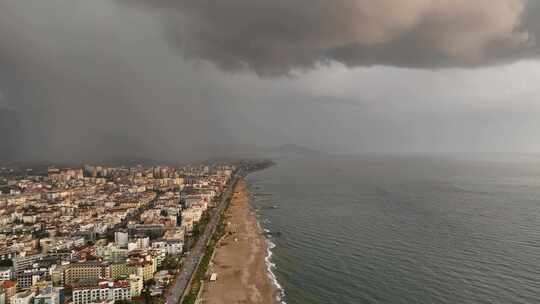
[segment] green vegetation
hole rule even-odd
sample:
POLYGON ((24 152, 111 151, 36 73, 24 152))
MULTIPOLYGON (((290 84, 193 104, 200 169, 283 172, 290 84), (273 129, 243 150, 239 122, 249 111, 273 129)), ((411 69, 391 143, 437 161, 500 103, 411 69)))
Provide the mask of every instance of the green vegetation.
POLYGON ((4 260, 0 260, 0 267, 12 267, 13 265, 13 264, 12 260, 7 260, 8 259, 4 260))
POLYGON ((159 270, 175 270, 181 267, 181 261, 178 255, 167 255, 166 257, 158 269, 159 270))
POLYGON ((38 230, 40 231, 36 231, 32 232, 33 238, 36 239, 48 238, 50 235, 48 234, 50 233, 45 230, 38 230))
POLYGON ((9 187, 7 183, 7 180, 1 180, 0 178, 0 191, 2 191, 2 193, 9 193, 9 187))
POLYGON ((100 234, 96 235, 96 241, 103 240, 107 240, 107 242, 113 242, 115 241, 114 232, 112 229, 105 234, 100 234))
POLYGON ((209 212, 205 212, 200 221, 193 226, 192 235, 193 238, 196 239, 203 233, 206 227, 206 226, 210 220, 210 217, 209 212))
POLYGON ((154 282, 152 278, 152 282, 150 281, 146 282, 146 286, 141 295, 144 304, 162 304, 166 303, 164 298, 159 296, 155 297, 152 297, 151 294, 150 290, 150 286, 155 284, 155 280, 154 282))

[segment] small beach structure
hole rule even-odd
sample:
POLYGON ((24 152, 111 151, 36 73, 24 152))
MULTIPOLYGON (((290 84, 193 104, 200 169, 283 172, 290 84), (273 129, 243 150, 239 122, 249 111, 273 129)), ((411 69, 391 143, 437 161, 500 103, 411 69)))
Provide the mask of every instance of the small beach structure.
POLYGON ((212 273, 209 280, 211 282, 213 282, 217 281, 217 273, 212 273))

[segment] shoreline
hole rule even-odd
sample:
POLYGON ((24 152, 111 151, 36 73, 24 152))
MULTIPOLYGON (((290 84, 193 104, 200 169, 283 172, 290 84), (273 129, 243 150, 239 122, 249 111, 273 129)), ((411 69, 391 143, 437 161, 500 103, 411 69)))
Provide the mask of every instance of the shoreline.
POLYGON ((217 280, 213 282, 205 282, 201 295, 202 303, 217 304, 240 303, 251 303, 272 304, 281 303, 282 291, 272 271, 274 266, 271 262, 273 244, 266 236, 252 208, 249 190, 245 180, 241 179, 237 184, 229 207, 224 215, 225 233, 216 246, 207 274, 217 273, 217 280))
POLYGON ((276 247, 276 246, 270 239, 265 237, 267 244, 267 254, 265 258, 265 264, 266 262, 268 276, 271 281, 273 286, 275 290, 274 294, 275 304, 287 304, 284 300, 284 296, 285 296, 283 288, 279 282, 273 270, 277 266, 271 261, 273 254, 272 249, 276 247))
MULTIPOLYGON (((278 246, 274 243, 273 243, 270 237, 265 234, 270 231, 262 227, 260 221, 258 221, 256 212, 252 205, 250 205, 250 211, 253 217, 255 217, 259 231, 265 240, 266 242, 266 251, 265 262, 267 270, 268 277, 271 281, 274 288, 274 303, 279 304, 287 304, 284 300, 285 295, 284 290, 277 278, 273 270, 276 266, 276 264, 272 262, 272 258, 273 254, 272 249, 278 246)), ((254 199, 253 196, 250 196, 250 202, 254 199)))
POLYGON ((257 228, 265 240, 266 242, 266 255, 264 259, 266 265, 266 269, 268 276, 274 287, 274 294, 275 304, 288 304, 285 301, 285 289, 281 285, 278 280, 274 270, 277 266, 272 260, 272 256, 274 255, 273 249, 277 246, 272 240, 272 236, 268 234, 271 231, 265 228, 260 220, 257 211, 253 203, 255 197, 252 192, 248 190, 249 192, 249 206, 250 212, 257 222, 257 228))

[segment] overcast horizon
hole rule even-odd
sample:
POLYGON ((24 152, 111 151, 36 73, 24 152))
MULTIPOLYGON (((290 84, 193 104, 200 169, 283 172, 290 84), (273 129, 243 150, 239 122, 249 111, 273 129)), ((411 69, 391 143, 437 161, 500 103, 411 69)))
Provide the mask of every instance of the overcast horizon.
POLYGON ((521 0, 412 0, 402 1, 334 0, 235 0, 231 1, 161 0, 150 1, 138 0, 0 0, 0 130, 2 137, 0 160, 90 161, 122 157, 184 160, 254 154, 261 149, 291 144, 337 154, 374 154, 520 153, 531 154, 540 153, 540 88, 533 83, 540 75, 538 38, 540 33, 540 2, 521 0))

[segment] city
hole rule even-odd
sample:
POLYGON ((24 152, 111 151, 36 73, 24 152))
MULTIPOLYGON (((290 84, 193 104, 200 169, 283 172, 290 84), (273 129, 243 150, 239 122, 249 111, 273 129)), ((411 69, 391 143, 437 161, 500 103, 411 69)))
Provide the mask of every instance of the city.
POLYGON ((202 240, 207 226, 217 212, 208 212, 227 199, 224 194, 234 181, 241 165, 234 164, 214 163, 209 165, 172 167, 147 167, 140 165, 132 167, 85 166, 77 169, 49 167, 43 174, 35 174, 29 169, 24 176, 15 174, 13 169, 2 168, 0 203, 0 304, 120 303, 124 302, 163 303, 167 297, 179 301, 201 257, 189 250, 199 247, 199 255, 203 254, 208 240, 202 240), (186 281, 180 290, 178 281, 186 281), (168 287, 175 285, 173 293, 168 287), (184 268, 184 260, 189 260, 184 268))
POLYGON ((68 0, 0 0, 0 304, 540 304, 540 89, 534 81, 540 78, 540 0, 68 0))

